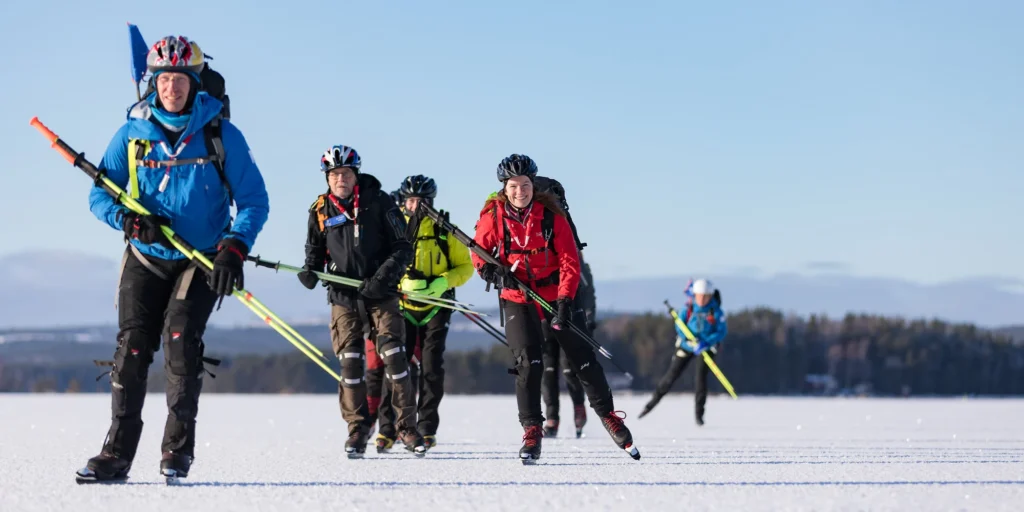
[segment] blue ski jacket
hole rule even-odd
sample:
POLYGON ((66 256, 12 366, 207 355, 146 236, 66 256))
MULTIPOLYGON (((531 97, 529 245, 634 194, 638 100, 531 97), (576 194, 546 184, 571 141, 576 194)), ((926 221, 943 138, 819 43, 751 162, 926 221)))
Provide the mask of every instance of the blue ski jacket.
MULTIPOLYGON (((251 250, 268 217, 269 199, 263 178, 242 133, 227 120, 221 120, 221 136, 224 148, 224 176, 231 188, 237 210, 236 218, 232 221, 228 191, 213 163, 188 163, 176 166, 151 168, 141 165, 137 166, 139 201, 151 213, 169 218, 171 228, 200 252, 213 253, 223 237, 238 238, 251 250)), ((199 92, 194 99, 189 122, 175 146, 171 147, 163 131, 152 117, 152 95, 135 104, 128 112, 127 121, 114 135, 99 166, 113 182, 128 191, 129 173, 128 139, 140 139, 151 142, 151 147, 142 160, 165 161, 177 151, 177 160, 201 158, 214 154, 206 146, 203 127, 217 116, 224 104, 205 92, 199 92)), ((90 208, 95 216, 117 230, 122 230, 122 215, 129 211, 99 186, 93 186, 89 196, 90 208)), ((130 240, 144 254, 163 259, 181 259, 187 257, 176 249, 130 240)))
MULTIPOLYGON (((699 342, 708 348, 715 346, 723 340, 727 333, 727 325, 725 314, 722 310, 718 301, 712 300, 705 306, 692 305, 692 311, 688 308, 684 313, 683 319, 687 326, 699 342)), ((695 347, 691 346, 686 342, 687 338, 679 327, 674 326, 682 343, 677 343, 678 348, 692 353, 695 347)))

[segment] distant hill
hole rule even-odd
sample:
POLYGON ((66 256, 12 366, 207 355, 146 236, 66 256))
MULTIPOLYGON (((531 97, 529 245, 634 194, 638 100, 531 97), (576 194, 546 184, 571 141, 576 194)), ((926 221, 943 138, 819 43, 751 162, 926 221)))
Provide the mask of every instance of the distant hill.
MULTIPOLYGON (((0 330, 0 363, 32 363, 42 365, 60 364, 94 360, 111 360, 115 345, 117 328, 113 326, 92 326, 88 327, 53 329, 26 329, 0 330)), ((255 327, 224 328, 210 327, 204 336, 207 355, 271 354, 297 352, 294 346, 269 327, 264 325, 255 327)), ((461 351, 487 347, 497 344, 495 340, 465 318, 458 316, 452 319, 447 342, 448 351, 461 351)), ((315 325, 293 325, 296 331, 331 358, 330 333, 326 322, 315 325)))
MULTIPOLYGON (((967 322, 990 328, 1021 324, 1024 319, 1024 296, 1022 283, 1007 279, 986 278, 968 279, 936 284, 921 284, 898 279, 861 277, 832 273, 806 275, 789 273, 762 277, 742 275, 710 275, 722 291, 726 308, 733 310, 761 306, 799 314, 824 313, 832 317, 840 317, 849 312, 878 314, 892 316, 938 318, 953 322, 967 322)), ((116 322, 114 302, 119 261, 69 253, 40 252, 11 254, 0 258, 0 328, 50 328, 87 325, 108 325, 116 322)), ((248 264, 246 268, 246 284, 265 304, 286 320, 297 323, 324 323, 328 310, 324 289, 308 291, 288 272, 277 273, 248 264)), ((678 276, 617 280, 601 279, 601 269, 595 268, 599 309, 620 312, 663 311, 662 301, 669 297, 678 307, 685 278, 678 276)), ((236 300, 227 300, 211 319, 213 326, 255 326, 263 323, 236 300)), ((484 283, 475 277, 458 291, 460 299, 476 304, 480 310, 493 310, 497 304, 496 294, 484 292, 484 283)))

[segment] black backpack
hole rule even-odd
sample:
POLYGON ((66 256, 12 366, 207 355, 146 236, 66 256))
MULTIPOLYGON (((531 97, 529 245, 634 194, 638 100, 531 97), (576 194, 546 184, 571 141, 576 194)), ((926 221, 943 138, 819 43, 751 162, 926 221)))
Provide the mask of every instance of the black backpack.
POLYGON ((566 199, 564 187, 556 179, 540 176, 534 177, 534 185, 538 192, 545 192, 554 195, 558 199, 560 207, 564 210, 579 251, 588 245, 580 241, 577 229, 569 211, 569 206, 566 199))
MULTIPOLYGON (((212 153, 209 157, 228 193, 230 206, 234 204, 233 193, 229 183, 226 178, 224 171, 225 152, 222 138, 221 121, 230 119, 230 99, 226 92, 226 83, 223 75, 211 68, 208 62, 204 62, 204 66, 199 75, 200 81, 200 90, 224 103, 220 113, 211 122, 204 126, 203 132, 206 146, 212 153)), ((154 80, 150 79, 143 97, 147 97, 156 90, 154 80)), ((136 154, 136 160, 141 159, 143 154, 136 154)), ((213 59, 208 54, 206 58, 213 59)), ((140 146, 139 151, 143 151, 140 146)))

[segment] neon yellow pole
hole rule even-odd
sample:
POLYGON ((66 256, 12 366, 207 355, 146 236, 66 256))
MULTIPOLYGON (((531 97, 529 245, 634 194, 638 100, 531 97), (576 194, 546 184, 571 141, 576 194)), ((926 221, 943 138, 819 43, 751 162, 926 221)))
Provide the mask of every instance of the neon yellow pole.
MULTIPOLYGON (((721 371, 717 365, 707 352, 703 351, 702 353, 704 362, 715 375, 726 390, 734 399, 738 398, 731 384, 721 371)), ((696 337, 678 315, 674 308, 671 307, 666 299, 665 303, 669 310, 669 312, 675 323, 688 339, 688 345, 694 348, 697 348, 696 337)))
MULTIPOLYGON (((441 298, 415 292, 400 292, 401 298, 429 305, 447 308, 455 311, 474 314, 480 316, 489 316, 467 309, 472 305, 449 299, 441 298)), ((248 260, 253 262, 258 266, 295 273, 300 273, 306 270, 302 268, 277 262, 270 262, 257 256, 247 256, 248 260)), ((320 272, 312 271, 320 280, 336 283, 355 288, 361 287, 362 281, 356 279, 320 272)))
MULTIPOLYGON (((102 184, 105 190, 132 211, 142 215, 149 215, 148 211, 143 205, 132 198, 122 189, 99 170, 80 153, 75 151, 36 118, 32 118, 30 124, 42 133, 51 142, 51 146, 59 152, 68 161, 85 172, 98 184, 102 184)), ((307 347, 311 348, 324 357, 319 350, 260 302, 249 292, 243 289, 235 289, 232 294, 252 311, 304 354, 316 363, 336 380, 341 381, 340 376, 328 367, 322 360, 315 357, 307 347)), ((161 229, 173 246, 191 260, 200 261, 207 271, 212 271, 214 265, 207 257, 194 248, 167 226, 161 226, 161 229)))

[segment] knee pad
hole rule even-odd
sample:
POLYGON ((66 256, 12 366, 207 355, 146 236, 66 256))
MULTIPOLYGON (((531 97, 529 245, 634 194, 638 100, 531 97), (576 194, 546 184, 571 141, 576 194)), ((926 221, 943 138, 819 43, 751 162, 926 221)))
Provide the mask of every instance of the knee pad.
POLYGON ((169 316, 163 342, 167 364, 167 369, 172 375, 198 378, 202 369, 202 342, 195 327, 194 312, 185 307, 172 307, 169 316))
POLYGON ((127 330, 120 333, 118 337, 118 345, 115 351, 114 365, 111 371, 111 382, 113 387, 118 388, 145 380, 148 376, 148 371, 153 359, 153 338, 140 330, 127 330))
POLYGON ((201 340, 187 333, 172 328, 164 341, 165 354, 168 370, 172 375, 198 378, 202 369, 202 349, 201 340))
POLYGON ((404 344, 396 340, 386 336, 380 336, 377 340, 377 345, 379 354, 385 365, 387 377, 391 380, 399 380, 409 377, 409 371, 408 356, 405 352, 404 344))
POLYGON ((358 385, 364 381, 364 353, 350 349, 348 351, 344 351, 338 354, 341 360, 341 382, 343 386, 350 387, 358 385))

